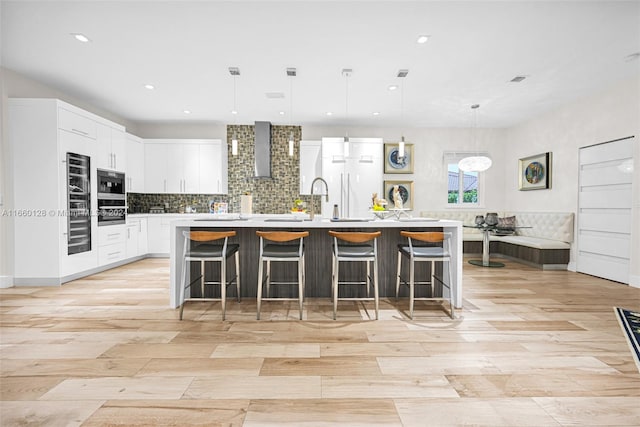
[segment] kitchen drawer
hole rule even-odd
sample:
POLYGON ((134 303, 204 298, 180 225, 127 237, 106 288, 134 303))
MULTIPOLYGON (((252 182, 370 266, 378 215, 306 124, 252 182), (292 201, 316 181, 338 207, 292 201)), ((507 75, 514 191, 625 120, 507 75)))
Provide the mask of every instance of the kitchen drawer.
POLYGON ((99 266, 107 265, 108 264, 123 260, 126 258, 126 243, 122 242, 103 246, 99 246, 98 251, 98 262, 99 266))
POLYGON ((97 123, 91 119, 65 109, 59 108, 59 113, 58 117, 59 123, 59 128, 93 139, 97 139, 97 123))
POLYGON ((98 246, 100 247, 108 245, 117 244, 125 244, 126 240, 126 227, 123 225, 111 225, 109 226, 103 226, 98 228, 98 246))

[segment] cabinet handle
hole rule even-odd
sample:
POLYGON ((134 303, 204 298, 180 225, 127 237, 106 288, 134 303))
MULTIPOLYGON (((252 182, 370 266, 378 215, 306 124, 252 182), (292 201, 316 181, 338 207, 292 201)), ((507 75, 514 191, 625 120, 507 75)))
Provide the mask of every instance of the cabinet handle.
POLYGON ((168 191, 167 190, 167 182, 165 178, 164 180, 164 192, 168 191))
POLYGON ((217 183, 218 193, 222 192, 221 191, 221 183, 219 179, 218 178, 217 183))
POLYGON ((85 135, 89 135, 89 133, 75 128, 72 128, 71 130, 78 133, 85 135))
POLYGON ((130 234, 130 230, 131 229, 127 228, 127 239, 130 239, 131 238, 130 234))

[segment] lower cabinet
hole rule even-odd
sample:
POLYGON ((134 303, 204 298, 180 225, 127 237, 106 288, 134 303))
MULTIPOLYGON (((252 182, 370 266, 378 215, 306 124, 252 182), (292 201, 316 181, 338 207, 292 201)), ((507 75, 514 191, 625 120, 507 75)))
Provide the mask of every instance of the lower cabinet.
POLYGON ((98 265, 101 266, 124 260, 127 256, 126 239, 126 225, 111 225, 98 228, 98 265))
POLYGON ((126 258, 132 258, 146 254, 148 246, 147 241, 147 218, 135 218, 133 219, 127 219, 126 232, 126 258))
POLYGON ((148 245, 147 252, 151 254, 163 254, 168 255, 170 251, 170 225, 171 217, 159 216, 158 217, 150 216, 148 219, 148 240, 147 238, 148 245))

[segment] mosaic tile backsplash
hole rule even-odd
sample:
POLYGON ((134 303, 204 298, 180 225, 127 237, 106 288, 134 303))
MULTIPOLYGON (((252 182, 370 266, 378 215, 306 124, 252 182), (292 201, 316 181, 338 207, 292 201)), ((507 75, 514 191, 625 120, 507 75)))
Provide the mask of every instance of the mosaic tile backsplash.
MULTIPOLYGON (((228 125, 227 130, 228 162, 228 195, 176 194, 154 194, 128 193, 129 213, 148 213, 150 208, 156 206, 164 206, 167 213, 181 213, 189 206, 199 212, 209 212, 209 201, 229 203, 229 213, 240 213, 240 196, 248 193, 252 195, 253 213, 278 214, 288 213, 293 206, 296 199, 301 199, 309 206, 310 196, 299 196, 299 142, 301 138, 301 126, 271 126, 271 178, 254 178, 254 125, 228 125), (292 131, 295 143, 294 156, 288 156, 288 139, 292 131), (235 134, 238 144, 238 156, 231 155, 231 140, 235 134)), ((315 197, 315 211, 320 212, 320 199, 315 197)))

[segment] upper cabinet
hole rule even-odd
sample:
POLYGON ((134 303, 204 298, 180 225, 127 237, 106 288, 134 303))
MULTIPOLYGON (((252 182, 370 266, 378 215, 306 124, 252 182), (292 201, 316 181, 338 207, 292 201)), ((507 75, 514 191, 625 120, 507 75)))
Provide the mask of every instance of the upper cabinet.
POLYGON ((126 138, 124 129, 119 127, 113 127, 99 123, 97 124, 98 162, 97 167, 101 169, 107 169, 122 172, 126 172, 126 138))
POLYGON ((227 172, 226 162, 223 153, 227 153, 220 140, 185 140, 163 139, 147 139, 145 143, 145 192, 150 193, 222 194, 227 192, 226 178, 227 172))
POLYGON ((299 193, 302 195, 307 195, 311 194, 311 184, 314 178, 322 175, 322 146, 321 141, 316 141, 302 140, 300 143, 300 186, 299 193))
POLYGON ((139 193, 143 193, 145 190, 144 186, 145 182, 145 163, 144 144, 142 139, 136 136, 127 133, 125 142, 126 152, 126 180, 125 184, 127 192, 139 193))

